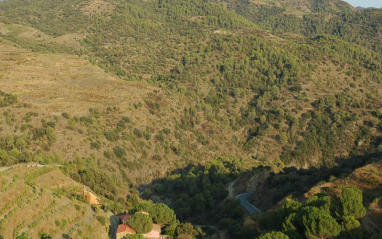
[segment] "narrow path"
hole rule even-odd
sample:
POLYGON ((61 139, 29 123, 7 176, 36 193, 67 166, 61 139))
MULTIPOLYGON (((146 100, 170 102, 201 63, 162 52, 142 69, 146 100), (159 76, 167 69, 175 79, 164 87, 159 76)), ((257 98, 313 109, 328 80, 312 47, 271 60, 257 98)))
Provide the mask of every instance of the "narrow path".
POLYGON ((237 181, 237 179, 235 180, 229 184, 228 191, 229 189, 229 196, 232 198, 239 199, 240 201, 241 206, 251 215, 254 214, 262 212, 253 205, 248 202, 248 198, 250 197, 252 193, 245 193, 235 196, 233 194, 233 188, 235 184, 237 181))
MULTIPOLYGON (((51 166, 49 165, 35 164, 19 165, 15 164, 17 165, 15 165, 4 167, 0 167, 0 172, 4 172, 8 170, 20 168, 33 167, 40 167, 51 166)), ((53 165, 55 165, 54 163, 53 165)), ((57 166, 59 166, 58 164, 57 166)))
POLYGON ((235 180, 229 184, 229 189, 228 187, 229 191, 229 197, 234 198, 233 191, 233 187, 236 182, 238 179, 235 180))

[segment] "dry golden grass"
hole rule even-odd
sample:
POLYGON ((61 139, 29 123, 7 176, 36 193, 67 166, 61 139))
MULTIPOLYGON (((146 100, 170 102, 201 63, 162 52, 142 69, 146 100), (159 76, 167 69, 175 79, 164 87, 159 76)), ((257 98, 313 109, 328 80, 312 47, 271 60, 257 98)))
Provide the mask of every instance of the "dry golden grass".
MULTIPOLYGON (((95 235, 90 238, 106 238, 108 230, 108 225, 101 225, 95 218, 96 214, 89 205, 83 202, 68 198, 66 194, 55 194, 57 188, 62 192, 67 192, 81 195, 82 185, 65 176, 56 166, 47 166, 43 168, 26 168, 12 169, 1 173, 0 178, 16 178, 14 185, 1 193, 2 198, 0 206, 0 210, 5 212, 0 217, 2 227, 0 233, 6 238, 12 238, 22 233, 27 233, 30 238, 39 238, 40 233, 46 233, 55 238, 61 238, 64 233, 69 235, 73 238, 83 238, 83 236, 95 235)), ((108 222, 107 215, 100 209, 97 214, 106 218, 106 222, 108 222)))
POLYGON ((111 3, 100 0, 94 0, 87 5, 82 8, 82 11, 84 15, 91 16, 97 14, 103 14, 112 12, 112 11, 117 7, 112 4, 111 3))
POLYGON ((87 35, 80 33, 76 33, 66 34, 58 37, 54 37, 46 34, 39 30, 32 27, 15 24, 8 24, 0 23, 0 34, 9 34, 16 35, 23 39, 28 39, 41 41, 47 43, 56 43, 65 45, 74 49, 82 49, 80 42, 87 35))
POLYGON ((39 54, 27 52, 21 52, 16 48, 5 45, 0 45, 0 64, 6 66, 6 69, 1 72, 2 90, 8 92, 12 92, 25 102, 31 103, 44 108, 46 113, 55 114, 60 114, 63 112, 74 114, 83 114, 84 110, 93 107, 109 105, 118 105, 122 107, 129 104, 132 99, 139 98, 153 90, 147 84, 136 82, 127 82, 109 75, 99 68, 91 65, 88 61, 74 56, 53 54, 39 54), (19 53, 15 57, 14 53, 19 53))
POLYGON ((259 5, 265 5, 281 7, 286 9, 285 13, 287 14, 291 14, 295 15, 299 17, 303 17, 304 14, 311 12, 311 7, 312 7, 309 1, 303 0, 252 0, 253 3, 259 5))
MULTIPOLYGON (((2 83, 2 90, 17 95, 21 104, 26 103, 30 106, 26 108, 12 107, 11 122, 0 119, 1 133, 5 135, 17 132, 15 127, 26 123, 22 119, 27 112, 39 113, 37 117, 32 117, 30 124, 37 128, 41 123, 41 119, 55 121, 57 140, 51 147, 50 153, 57 153, 66 161, 71 161, 77 156, 89 156, 92 152, 98 157, 101 167, 111 172, 119 174, 119 166, 103 159, 103 150, 112 150, 116 144, 123 144, 125 148, 129 149, 128 162, 141 161, 139 172, 132 170, 126 172, 131 180, 146 181, 152 178, 165 176, 166 172, 182 165, 174 164, 180 157, 171 152, 163 158, 163 162, 159 164, 149 159, 156 154, 164 154, 159 144, 152 139, 149 143, 143 139, 125 140, 115 143, 102 139, 102 149, 98 151, 90 149, 89 135, 96 135, 90 129, 78 124, 74 125, 75 131, 65 129, 70 123, 60 115, 65 112, 73 117, 89 116, 89 108, 96 108, 104 112, 107 107, 118 107, 119 111, 99 119, 99 125, 104 130, 113 129, 122 116, 128 116, 132 122, 132 127, 144 131, 147 126, 157 132, 164 128, 170 129, 172 133, 166 137, 169 144, 179 145, 179 140, 175 138, 174 131, 177 123, 183 114, 186 103, 177 95, 169 95, 161 89, 140 81, 127 81, 120 79, 89 63, 89 61, 72 55, 35 53, 5 44, 0 44, 0 79, 2 83), (145 100, 158 103, 161 109, 158 114, 151 114, 145 100), (141 159, 143 150, 148 153, 144 164, 141 159), (144 142, 144 146, 137 148, 138 140, 144 142), (79 127, 83 130, 83 134, 76 132, 79 127), (137 108, 133 106, 139 103, 143 106, 137 108)), ((248 157, 238 148, 232 142, 231 128, 222 129, 203 119, 200 124, 193 129, 195 132, 213 129, 219 139, 206 146, 201 145, 190 131, 184 137, 188 139, 190 145, 195 145, 196 149, 190 159, 195 159, 199 163, 224 155, 239 155, 248 157), (221 150, 216 150, 217 146, 221 150)), ((32 143, 31 149, 41 149, 40 145, 32 143)), ((237 135, 239 139, 243 140, 244 135, 237 135)), ((0 109, 1 114, 8 109, 0 109)))

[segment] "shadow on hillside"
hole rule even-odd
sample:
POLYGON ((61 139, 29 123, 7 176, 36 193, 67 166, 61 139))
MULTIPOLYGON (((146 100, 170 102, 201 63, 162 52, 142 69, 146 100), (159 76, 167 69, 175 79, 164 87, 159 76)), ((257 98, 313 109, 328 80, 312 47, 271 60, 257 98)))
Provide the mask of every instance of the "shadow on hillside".
POLYGON ((219 218, 229 217, 230 218, 242 218, 242 212, 239 203, 231 200, 225 200, 228 195, 227 185, 237 178, 241 177, 247 172, 242 169, 240 159, 236 162, 232 160, 217 159, 212 161, 204 166, 199 164, 195 165, 190 164, 183 168, 170 172, 168 177, 154 180, 149 185, 140 185, 138 189, 142 192, 141 197, 155 201, 165 203, 175 210, 178 219, 200 225, 215 225, 219 218), (233 206, 235 210, 232 210, 233 206))
POLYGON ((346 158, 336 158, 335 161, 338 166, 332 167, 320 167, 322 168, 311 167, 308 169, 298 169, 294 167, 285 168, 282 173, 271 173, 267 180, 263 184, 259 185, 257 192, 252 198, 253 201, 256 206, 263 210, 267 210, 276 204, 288 195, 292 195, 297 198, 303 198, 305 193, 307 193, 313 187, 328 182, 332 182, 338 179, 343 179, 349 176, 354 170, 374 161, 380 160, 381 158, 378 154, 374 153, 369 154, 359 155, 346 158))
POLYGON ((300 198, 313 187, 322 183, 347 177, 356 169, 381 158, 378 154, 373 153, 354 156, 347 158, 336 158, 335 161, 338 166, 330 168, 328 167, 301 169, 294 167, 285 168, 282 173, 272 173, 270 167, 260 167, 244 170, 232 161, 228 162, 215 160, 211 164, 203 165, 192 165, 172 171, 166 178, 157 179, 148 184, 139 186, 142 198, 151 199, 155 202, 167 203, 176 213, 178 218, 183 222, 190 222, 197 225, 218 226, 236 238, 254 238, 255 228, 249 228, 248 232, 240 229, 243 222, 244 211, 238 200, 232 200, 229 196, 229 185, 236 179, 240 178, 235 189, 235 195, 246 192, 252 182, 252 178, 263 171, 268 171, 267 177, 254 188, 253 195, 249 200, 255 206, 264 211, 274 206, 284 198, 289 195, 300 198), (246 232, 251 236, 246 237, 246 232))
MULTIPOLYGON (((203 215, 205 211, 217 213, 215 210, 217 206, 221 206, 223 201, 228 197, 228 184, 237 178, 244 178, 248 181, 261 170, 269 170, 269 176, 263 181, 258 184, 256 191, 251 199, 255 203, 252 203, 263 211, 273 206, 283 198, 291 194, 297 197, 302 197, 312 187, 322 183, 349 176, 355 169, 363 166, 372 160, 380 158, 377 153, 367 154, 354 156, 347 158, 335 158, 336 166, 331 168, 327 167, 303 169, 298 169, 294 167, 285 168, 283 172, 279 173, 275 173, 271 172, 271 168, 262 166, 248 170, 233 169, 229 166, 222 168, 218 168, 221 166, 214 166, 207 169, 200 164, 196 165, 191 164, 186 167, 172 171, 166 178, 157 179, 148 184, 139 186, 139 191, 143 192, 142 197, 146 199, 151 199, 156 202, 162 202, 170 205, 176 212, 180 219, 200 223, 206 220, 198 221, 203 215)), ((234 190, 238 193, 244 193, 246 189, 252 185, 241 185, 242 189, 234 190)), ((217 218, 221 220, 221 215, 217 214, 217 218)), ((208 222, 211 222, 211 217, 208 217, 208 222)))

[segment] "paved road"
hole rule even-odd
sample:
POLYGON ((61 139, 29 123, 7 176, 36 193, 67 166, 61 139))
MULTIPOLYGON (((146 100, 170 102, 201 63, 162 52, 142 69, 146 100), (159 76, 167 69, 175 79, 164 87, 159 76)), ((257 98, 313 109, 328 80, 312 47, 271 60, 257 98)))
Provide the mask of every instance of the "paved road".
POLYGON ((120 220, 120 215, 111 215, 110 218, 110 224, 111 222, 109 233, 110 239, 115 239, 116 237, 116 233, 120 220))
POLYGON ((249 203, 247 199, 251 196, 252 193, 243 193, 245 194, 241 194, 237 196, 236 195, 236 199, 239 199, 242 206, 250 215, 261 212, 260 211, 260 210, 256 208, 256 207, 249 203))
POLYGON ((260 210, 256 208, 256 207, 249 203, 247 199, 251 196, 252 193, 245 193, 238 195, 235 197, 233 194, 233 187, 237 180, 236 178, 236 180, 230 183, 229 186, 229 196, 232 198, 239 199, 241 205, 250 215, 261 212, 260 211, 260 210))

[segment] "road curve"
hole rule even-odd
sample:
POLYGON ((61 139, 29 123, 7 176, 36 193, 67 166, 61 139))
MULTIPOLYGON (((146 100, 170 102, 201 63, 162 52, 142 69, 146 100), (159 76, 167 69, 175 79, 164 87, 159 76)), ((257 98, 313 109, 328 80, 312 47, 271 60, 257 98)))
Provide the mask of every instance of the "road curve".
POLYGON ((237 196, 236 195, 236 199, 239 199, 240 201, 241 206, 251 215, 253 214, 260 213, 260 210, 256 208, 256 207, 249 203, 247 199, 251 196, 252 193, 244 193, 237 196))
POLYGON ((245 193, 238 195, 235 197, 233 194, 233 187, 237 180, 237 179, 235 180, 229 184, 228 191, 229 189, 229 196, 232 198, 239 199, 240 201, 241 206, 251 215, 254 214, 262 212, 253 205, 248 202, 248 198, 250 197, 252 193, 245 193))

